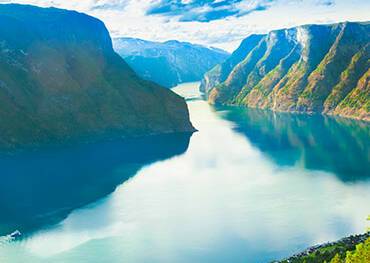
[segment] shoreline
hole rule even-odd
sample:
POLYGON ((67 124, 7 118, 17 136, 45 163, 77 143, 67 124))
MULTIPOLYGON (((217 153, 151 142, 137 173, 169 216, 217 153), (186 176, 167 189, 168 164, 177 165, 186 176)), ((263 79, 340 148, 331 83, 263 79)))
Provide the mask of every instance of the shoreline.
POLYGON ((354 250, 357 244, 364 242, 366 239, 370 238, 370 232, 361 234, 351 235, 343 238, 336 241, 324 243, 322 244, 314 245, 300 252, 296 253, 289 257, 285 258, 281 260, 272 261, 272 263, 283 263, 302 262, 306 259, 303 258, 321 254, 322 256, 326 253, 332 257, 334 257, 337 253, 341 254, 344 253, 344 254, 348 251, 354 250), (324 249, 326 251, 320 251, 324 249))

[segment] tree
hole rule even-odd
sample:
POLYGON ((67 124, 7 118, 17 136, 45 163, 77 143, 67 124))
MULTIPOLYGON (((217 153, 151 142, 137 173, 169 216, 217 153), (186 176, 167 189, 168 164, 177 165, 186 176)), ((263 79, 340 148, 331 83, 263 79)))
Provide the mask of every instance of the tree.
POLYGON ((330 263, 343 263, 343 261, 340 257, 338 253, 331 259, 330 263))
POLYGON ((346 263, 366 263, 370 262, 370 238, 369 238, 363 243, 361 243, 357 245, 355 251, 352 252, 348 251, 346 255, 346 263))

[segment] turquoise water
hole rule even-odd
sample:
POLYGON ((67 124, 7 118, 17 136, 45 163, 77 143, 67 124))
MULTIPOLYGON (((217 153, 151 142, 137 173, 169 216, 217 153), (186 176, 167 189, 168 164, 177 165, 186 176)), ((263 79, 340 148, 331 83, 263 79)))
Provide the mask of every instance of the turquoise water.
POLYGON ((370 211, 370 128, 366 123, 338 118, 277 113, 234 107, 213 108, 200 98, 197 88, 198 82, 176 86, 175 91, 187 97, 192 122, 199 131, 190 136, 185 134, 151 137, 142 139, 113 141, 86 146, 67 147, 63 149, 51 149, 0 158, 1 172, 0 199, 0 233, 4 235, 18 229, 24 233, 24 238, 13 242, 0 242, 0 262, 192 262, 267 262, 284 257, 314 244, 334 240, 349 234, 365 232, 366 218, 370 211))

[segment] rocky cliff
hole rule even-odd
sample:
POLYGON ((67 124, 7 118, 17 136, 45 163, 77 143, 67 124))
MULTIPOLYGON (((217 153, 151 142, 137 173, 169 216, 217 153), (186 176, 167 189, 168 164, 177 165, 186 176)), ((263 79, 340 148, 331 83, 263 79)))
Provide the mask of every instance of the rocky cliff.
POLYGON ((370 23, 345 22, 331 25, 308 25, 287 29, 273 31, 265 35, 252 35, 245 39, 239 47, 226 62, 217 66, 207 73, 202 81, 201 90, 206 92, 211 103, 244 105, 250 107, 271 109, 277 111, 284 111, 332 114, 370 121, 370 86, 369 82, 370 74, 370 23))

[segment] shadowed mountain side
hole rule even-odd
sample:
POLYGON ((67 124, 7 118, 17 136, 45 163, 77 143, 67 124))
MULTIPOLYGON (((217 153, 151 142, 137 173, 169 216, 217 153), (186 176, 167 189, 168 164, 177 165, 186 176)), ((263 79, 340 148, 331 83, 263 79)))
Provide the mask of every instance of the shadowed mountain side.
POLYGON ((0 120, 0 149, 12 149, 22 147, 35 147, 56 142, 62 142, 115 132, 123 137, 132 137, 165 133, 193 131, 184 99, 170 91, 151 82, 140 79, 119 55, 114 52, 109 34, 104 24, 100 20, 78 12, 52 8, 43 8, 14 4, 6 5, 0 4, 0 120))
POLYGON ((275 162, 279 165, 296 166, 314 170, 318 170, 330 172, 337 175, 343 182, 370 179, 370 174, 369 170, 370 162, 370 144, 369 140, 370 128, 366 122, 362 123, 358 121, 342 118, 317 115, 309 116, 300 114, 284 113, 278 113, 265 110, 227 106, 218 106, 217 109, 225 112, 224 118, 231 121, 237 125, 236 130, 247 137, 254 145, 275 162), (357 154, 348 154, 349 152, 357 154))
POLYGON ((121 140, 85 145, 20 153, 14 156, 0 156, 1 173, 0 178, 1 182, 0 187, 0 236, 18 229, 23 233, 31 232, 45 226, 57 223, 63 219, 73 210, 102 198, 114 191, 116 187, 133 176, 144 166, 157 161, 167 159, 186 152, 191 134, 184 133, 153 136, 133 139, 121 140))

